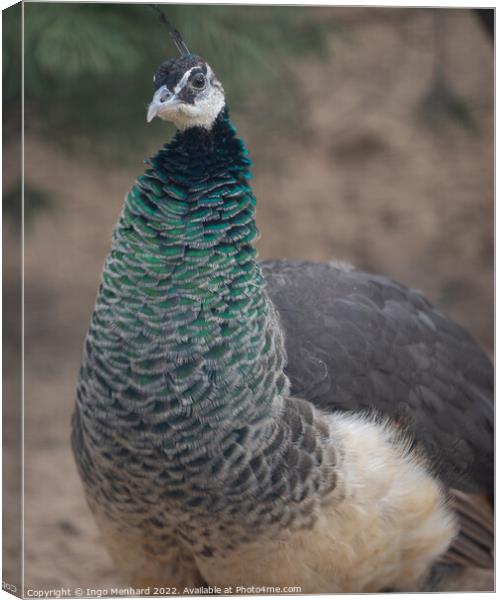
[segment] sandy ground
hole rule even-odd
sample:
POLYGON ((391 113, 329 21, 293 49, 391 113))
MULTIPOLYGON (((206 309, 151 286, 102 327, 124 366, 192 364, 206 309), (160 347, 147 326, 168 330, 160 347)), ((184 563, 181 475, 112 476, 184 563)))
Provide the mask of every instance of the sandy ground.
MULTIPOLYGON (((364 269, 376 271, 423 290, 443 310, 470 330, 489 354, 493 348, 493 117, 492 48, 474 18, 466 12, 452 11, 447 18, 448 79, 452 88, 468 101, 478 125, 474 134, 454 122, 439 130, 425 127, 416 117, 416 106, 429 89, 434 57, 431 15, 423 10, 410 20, 397 19, 394 11, 383 18, 359 18, 363 13, 356 13, 355 36, 345 43, 334 42, 330 60, 297 64, 291 69, 301 84, 301 107, 295 135, 253 135, 253 114, 233 114, 241 134, 247 139, 255 164, 254 190, 258 200, 258 220, 262 235, 259 246, 262 257, 300 257, 320 260, 345 259, 364 269)), ((26 231, 25 278, 25 410, 25 580, 28 587, 48 589, 102 588, 119 583, 86 506, 69 446, 69 425, 83 341, 113 227, 126 191, 142 168, 139 155, 135 171, 104 168, 76 160, 50 147, 45 140, 30 138, 26 141, 26 179, 50 192, 54 209, 37 215, 26 231)), ((7 269, 5 285, 14 284, 15 275, 7 269)), ((355 12, 348 10, 337 13, 349 21, 355 12)), ((7 296, 6 310, 13 310, 14 297, 7 296)), ((12 395, 10 418, 16 411, 12 395)))

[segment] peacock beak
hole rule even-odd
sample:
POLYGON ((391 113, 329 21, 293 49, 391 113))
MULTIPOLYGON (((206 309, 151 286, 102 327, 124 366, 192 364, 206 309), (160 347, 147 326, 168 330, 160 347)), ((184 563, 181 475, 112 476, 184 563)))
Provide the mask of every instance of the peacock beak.
POLYGON ((156 91, 150 104, 149 105, 147 113, 147 123, 151 122, 156 116, 162 117, 163 113, 167 114, 176 111, 180 103, 178 97, 169 90, 164 84, 156 91))

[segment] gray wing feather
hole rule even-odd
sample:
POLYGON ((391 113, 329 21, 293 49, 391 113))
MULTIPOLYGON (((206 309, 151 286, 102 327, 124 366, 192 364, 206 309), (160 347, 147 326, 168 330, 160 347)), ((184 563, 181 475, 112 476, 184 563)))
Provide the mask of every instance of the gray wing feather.
POLYGON ((309 401, 323 410, 375 411, 400 423, 425 452, 445 485, 467 491, 493 491, 493 367, 469 334, 433 307, 418 291, 406 288, 383 277, 322 263, 274 261, 262 263, 269 293, 279 312, 285 333, 288 358, 287 373, 292 383, 292 393, 309 401))

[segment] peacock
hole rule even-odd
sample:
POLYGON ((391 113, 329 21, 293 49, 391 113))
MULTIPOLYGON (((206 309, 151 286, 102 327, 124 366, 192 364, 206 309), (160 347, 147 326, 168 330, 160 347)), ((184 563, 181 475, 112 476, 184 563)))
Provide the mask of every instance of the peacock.
POLYGON ((163 15, 180 55, 161 64, 154 76, 154 95, 147 111, 147 122, 157 118, 175 123, 176 135, 153 156, 127 195, 114 232, 85 343, 72 426, 72 444, 87 500, 117 568, 136 589, 152 586, 176 595, 206 584, 228 593, 252 589, 330 593, 436 589, 445 574, 493 568, 493 371, 491 363, 467 332, 447 318, 416 290, 338 262, 320 263, 282 260, 259 262, 254 244, 258 235, 248 151, 230 119, 223 86, 208 63, 190 50, 163 15))

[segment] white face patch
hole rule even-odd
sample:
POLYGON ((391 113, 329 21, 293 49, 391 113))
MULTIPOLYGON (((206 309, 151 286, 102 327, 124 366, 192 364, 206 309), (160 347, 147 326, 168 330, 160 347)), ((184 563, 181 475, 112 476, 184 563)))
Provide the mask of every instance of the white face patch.
POLYGON ((195 100, 195 104, 179 104, 178 112, 172 120, 178 129, 183 130, 197 126, 210 129, 219 114, 225 105, 225 99, 223 91, 217 87, 212 86, 200 99, 195 100))
POLYGON ((225 99, 223 87, 215 77, 211 68, 207 64, 207 86, 195 97, 193 105, 178 98, 183 89, 188 83, 191 73, 199 66, 197 65, 187 70, 176 85, 171 96, 165 101, 160 102, 159 91, 158 89, 148 110, 148 122, 156 116, 164 120, 171 121, 179 130, 183 131, 192 127, 203 127, 209 130, 225 105, 225 99))

